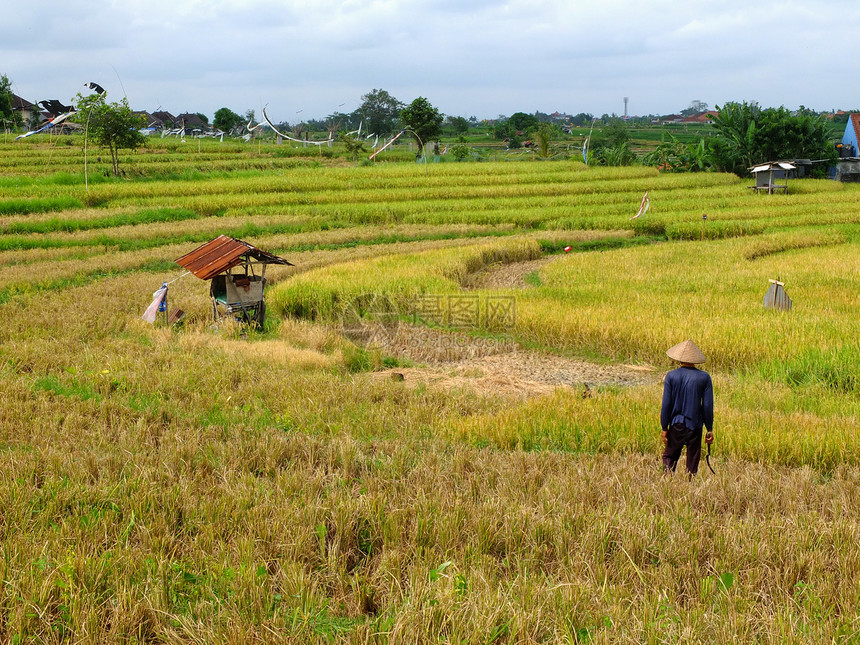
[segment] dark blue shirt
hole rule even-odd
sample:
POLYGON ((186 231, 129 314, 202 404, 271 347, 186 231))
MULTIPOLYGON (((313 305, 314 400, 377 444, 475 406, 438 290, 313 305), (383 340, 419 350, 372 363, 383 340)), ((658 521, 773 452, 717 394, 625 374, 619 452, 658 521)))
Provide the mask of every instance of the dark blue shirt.
POLYGON ((691 430, 702 431, 703 424, 710 431, 713 427, 713 391, 711 379, 708 373, 693 367, 682 366, 668 373, 664 382, 664 391, 661 412, 661 428, 665 430, 677 423, 682 423, 691 430))

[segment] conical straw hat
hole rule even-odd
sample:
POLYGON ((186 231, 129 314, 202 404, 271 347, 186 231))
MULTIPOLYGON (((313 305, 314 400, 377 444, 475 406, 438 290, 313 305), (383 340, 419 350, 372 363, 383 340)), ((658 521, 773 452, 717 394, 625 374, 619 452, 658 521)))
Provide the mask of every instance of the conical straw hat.
POLYGON ((672 347, 665 353, 673 360, 684 363, 699 364, 705 363, 706 359, 704 355, 692 340, 686 340, 672 347))

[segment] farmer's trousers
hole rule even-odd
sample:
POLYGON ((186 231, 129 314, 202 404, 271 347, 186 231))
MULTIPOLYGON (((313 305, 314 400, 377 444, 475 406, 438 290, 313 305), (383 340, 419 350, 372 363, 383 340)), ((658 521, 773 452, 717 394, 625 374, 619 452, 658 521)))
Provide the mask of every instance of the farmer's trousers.
POLYGON ((688 473, 696 475, 701 455, 702 430, 691 430, 681 423, 671 425, 667 432, 667 441, 662 459, 665 471, 670 470, 674 472, 684 446, 687 446, 686 459, 686 469, 688 473))

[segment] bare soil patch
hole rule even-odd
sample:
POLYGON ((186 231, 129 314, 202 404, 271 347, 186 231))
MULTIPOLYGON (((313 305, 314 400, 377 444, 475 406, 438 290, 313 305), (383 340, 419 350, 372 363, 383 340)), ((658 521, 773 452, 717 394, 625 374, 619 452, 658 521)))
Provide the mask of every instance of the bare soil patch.
POLYGON ((526 288, 530 286, 525 278, 550 263, 557 260, 560 256, 548 256, 533 260, 504 264, 495 264, 469 276, 464 287, 472 289, 526 288))
POLYGON ((373 373, 372 378, 402 380, 407 387, 423 386, 446 389, 470 389, 480 394, 520 398, 527 398, 549 394, 558 388, 576 389, 584 396, 590 396, 596 388, 608 386, 634 386, 657 382, 662 377, 654 367, 620 364, 601 364, 583 360, 524 350, 511 341, 487 339, 417 327, 401 327, 392 343, 385 347, 385 352, 425 363, 419 367, 399 367, 373 373))

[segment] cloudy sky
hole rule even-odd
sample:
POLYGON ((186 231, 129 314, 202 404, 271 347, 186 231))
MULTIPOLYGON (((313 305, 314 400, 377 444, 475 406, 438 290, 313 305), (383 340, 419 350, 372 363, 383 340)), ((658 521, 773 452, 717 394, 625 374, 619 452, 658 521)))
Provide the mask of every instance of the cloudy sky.
POLYGON ((0 23, 0 72, 11 79, 14 92, 31 101, 55 98, 67 103, 91 80, 103 85, 114 102, 126 94, 134 109, 201 112, 211 117, 220 106, 240 113, 267 105, 272 120, 293 122, 356 109, 367 91, 382 87, 404 103, 423 95, 445 114, 489 118, 518 112, 624 113, 623 97, 629 97, 629 115, 676 113, 697 99, 713 106, 732 100, 755 100, 763 106, 809 107, 818 110, 860 108, 860 58, 851 52, 860 24, 859 0, 588 0, 80 0, 17 2, 0 23))

